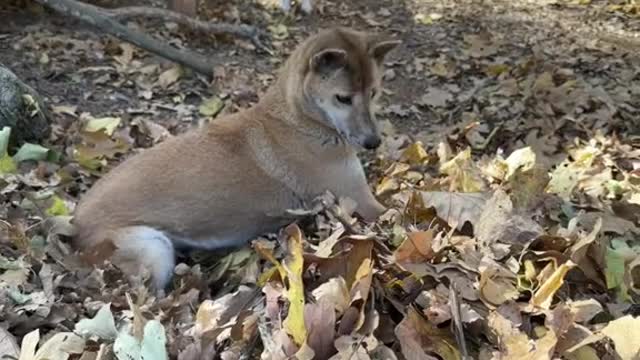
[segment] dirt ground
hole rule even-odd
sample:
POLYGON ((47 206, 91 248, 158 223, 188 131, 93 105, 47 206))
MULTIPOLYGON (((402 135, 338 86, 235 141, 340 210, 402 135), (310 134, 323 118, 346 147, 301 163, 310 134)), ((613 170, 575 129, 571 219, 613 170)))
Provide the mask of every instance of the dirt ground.
MULTIPOLYGON (((139 27, 177 47, 195 51, 207 57, 215 67, 213 80, 209 79, 105 35, 71 19, 65 18, 25 0, 5 0, 0 6, 0 61, 43 96, 53 113, 53 135, 44 145, 66 155, 74 161, 41 172, 61 174, 56 185, 25 182, 0 194, 0 204, 21 208, 26 189, 48 187, 59 189, 70 210, 84 191, 105 171, 95 170, 102 164, 109 168, 139 150, 201 123, 215 120, 215 116, 245 108, 256 102, 272 82, 280 65, 299 42, 322 27, 345 26, 387 34, 403 41, 385 62, 385 89, 378 115, 386 136, 383 146, 375 153, 365 153, 366 167, 377 192, 384 193, 384 167, 399 159, 407 145, 420 141, 428 153, 442 156, 440 144, 446 141, 453 155, 469 148, 474 159, 498 156, 529 146, 547 171, 567 157, 566 147, 581 140, 615 145, 616 153, 605 161, 619 178, 638 171, 637 150, 640 146, 640 6, 627 1, 495 0, 317 0, 313 15, 286 15, 265 0, 204 0, 199 13, 204 20, 250 24, 263 32, 262 39, 271 53, 255 48, 249 41, 231 36, 213 36, 190 31, 174 24, 157 21, 128 22, 130 26, 139 27), (118 140, 100 140, 89 150, 83 144, 89 140, 80 132, 80 123, 103 118, 120 118, 118 140), (86 154, 77 156, 81 148, 86 154)), ((38 326, 25 316, 5 319, 17 339, 38 326)), ((160 5, 149 0, 104 0, 91 2, 99 6, 160 5)), ((609 305, 607 291, 596 291, 589 286, 571 287, 566 293, 595 296, 609 305)), ((591 200, 573 198, 576 209, 609 211, 609 205, 591 200)), ((76 313, 67 316, 76 320, 84 310, 95 314, 96 308, 69 298, 64 299, 76 313)), ((173 355, 183 350, 180 329, 176 324, 171 344, 173 355)), ((423 190, 432 190, 452 179, 438 183, 425 174, 423 190)), ((128 308, 123 293, 113 290, 117 310, 128 308)), ((555 230, 567 224, 560 215, 545 230, 555 230)), ((41 320, 58 331, 64 320, 41 320)), ((176 301, 187 307, 189 293, 185 290, 176 301)), ((149 308, 163 311, 170 306, 160 301, 149 308)), ((537 220, 547 215, 546 210, 536 209, 537 220)), ((8 210, 0 208, 0 221, 7 214, 8 210)), ((20 256, 14 248, 6 255, 20 256)))
MULTIPOLYGON (((618 110, 609 124, 582 123, 578 125, 591 129, 601 126, 638 132, 637 106, 640 101, 637 87, 640 19, 624 13, 607 11, 605 2, 594 2, 588 6, 566 4, 556 1, 319 1, 319 11, 310 16, 284 17, 277 9, 265 8, 257 2, 207 2, 205 14, 217 21, 241 21, 254 25, 269 34, 269 25, 284 24, 287 33, 272 44, 274 56, 248 49, 248 44, 234 39, 173 31, 155 22, 148 26, 150 32, 174 44, 193 49, 207 56, 218 68, 219 75, 212 84, 193 77, 181 82, 180 87, 155 91, 152 99, 146 99, 136 94, 136 85, 108 65, 117 51, 117 41, 98 34, 72 20, 62 18, 38 8, 0 8, 2 18, 7 20, 0 25, 0 60, 45 96, 50 104, 75 104, 80 112, 88 112, 95 116, 118 115, 137 110, 156 108, 160 98, 170 104, 172 96, 184 89, 186 103, 197 103, 199 98, 229 93, 232 105, 245 106, 254 101, 270 82, 275 71, 295 44, 319 28, 337 25, 387 33, 402 40, 403 44, 387 63, 386 91, 381 118, 390 120, 399 132, 422 137, 430 145, 442 136, 478 120, 483 124, 484 137, 499 123, 506 132, 500 137, 512 143, 526 135, 534 127, 540 128, 540 117, 547 121, 548 128, 539 129, 543 135, 553 131, 567 114, 562 111, 544 114, 533 111, 519 98, 502 97, 496 101, 495 72, 527 64, 538 74, 559 69, 573 73, 594 87, 619 87, 630 91, 625 98, 630 107, 618 110), (439 90, 435 104, 423 98, 433 89, 439 90), (480 119, 464 118, 464 112, 472 112, 475 107, 481 114, 480 119), (78 40, 91 40, 91 46, 74 44, 78 40), (487 73, 487 68, 492 66, 494 73, 487 73)), ((199 115, 192 110, 186 118, 177 119, 170 109, 159 109, 152 118, 172 124, 198 119, 199 115)), ((140 53, 143 63, 167 63, 161 59, 140 53)), ((497 138, 490 142, 493 148, 506 144, 497 138)), ((120 6, 138 3, 121 1, 120 6)))

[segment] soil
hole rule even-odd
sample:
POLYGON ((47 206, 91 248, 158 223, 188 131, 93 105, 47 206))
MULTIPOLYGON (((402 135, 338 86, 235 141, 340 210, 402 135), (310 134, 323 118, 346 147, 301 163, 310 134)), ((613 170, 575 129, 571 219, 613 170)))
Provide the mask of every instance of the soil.
MULTIPOLYGON (((213 21, 242 21, 266 31, 271 24, 284 24, 288 33, 286 39, 268 41, 275 56, 251 49, 249 43, 228 37, 217 37, 175 30, 159 23, 143 23, 149 32, 177 45, 193 49, 205 55, 218 65, 220 75, 211 83, 197 76, 186 79, 179 89, 187 89, 186 103, 197 102, 196 98, 230 93, 234 103, 241 107, 250 105, 270 82, 279 64, 299 41, 320 28, 337 25, 387 33, 402 40, 404 44, 388 59, 384 105, 396 104, 400 110, 383 112, 382 118, 389 119, 398 132, 412 135, 430 133, 434 137, 424 137, 430 146, 442 135, 466 124, 462 114, 477 105, 473 99, 456 105, 455 95, 476 91, 481 78, 476 59, 469 59, 462 54, 468 46, 465 37, 472 34, 488 34, 500 45, 493 58, 505 64, 513 65, 535 55, 537 66, 545 69, 566 68, 569 60, 579 58, 579 63, 569 63, 571 70, 586 77, 605 72, 632 72, 630 81, 639 69, 640 19, 631 15, 606 10, 607 2, 593 2, 588 6, 564 4, 559 1, 441 1, 355 0, 351 1, 317 1, 315 13, 309 16, 285 16, 276 8, 269 8, 254 1, 206 1, 200 15, 213 21), (454 93, 454 102, 436 109, 421 105, 421 100, 429 88, 448 88, 454 93), (452 76, 434 76, 419 68, 418 61, 429 62, 442 57, 452 59, 458 68, 452 76), (431 16, 435 19, 429 25, 416 21, 416 16, 431 16)), ((114 88, 108 81, 96 84, 96 79, 108 74, 112 81, 119 75, 99 69, 110 65, 112 49, 118 42, 75 21, 58 16, 32 3, 0 6, 0 17, 7 20, 0 24, 0 60, 45 97, 50 104, 75 104, 80 112, 87 112, 95 116, 123 113, 130 109, 148 109, 162 97, 169 99, 176 94, 176 89, 157 92, 148 100, 135 95, 135 86, 125 83, 114 88), (67 39, 100 43, 85 50, 72 51, 67 39), (48 54, 49 62, 42 61, 43 54, 48 54), (32 46, 34 37, 39 46, 32 46)), ((154 121, 170 122, 175 112, 168 109, 159 111, 154 121)), ((96 5, 111 6, 138 5, 135 1, 104 1, 96 5)), ((164 60, 143 54, 144 62, 167 64, 164 60)), ((638 129, 637 119, 635 124, 618 124, 618 128, 638 129)), ((523 127, 520 134, 511 134, 520 137, 527 133, 523 127)))

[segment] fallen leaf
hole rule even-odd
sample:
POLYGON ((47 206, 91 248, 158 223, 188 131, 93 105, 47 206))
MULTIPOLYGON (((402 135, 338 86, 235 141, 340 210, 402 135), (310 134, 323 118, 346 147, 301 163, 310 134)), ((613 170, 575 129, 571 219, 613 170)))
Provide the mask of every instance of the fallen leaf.
POLYGON ((435 208, 437 215, 449 224, 453 228, 461 229, 468 222, 474 226, 482 211, 486 201, 486 195, 483 193, 467 193, 445 192, 434 191, 436 192, 420 192, 421 197, 425 207, 431 207, 435 208))
POLYGON ((408 263, 418 263, 427 262, 433 258, 435 254, 431 246, 433 240, 434 234, 433 230, 423 231, 411 232, 407 234, 407 238, 403 242, 396 250, 394 254, 395 260, 401 264, 408 263))
POLYGON ((432 88, 434 87, 428 89, 425 95, 423 95, 419 102, 420 105, 435 107, 444 107, 449 103, 447 102, 453 101, 453 97, 450 92, 447 91, 440 88, 432 88))
POLYGON ((286 296, 289 301, 289 311, 284 323, 284 327, 289 335, 291 335, 297 345, 302 345, 305 341, 307 337, 304 316, 304 306, 305 302, 304 295, 304 288, 302 276, 304 263, 303 254, 303 243, 302 234, 299 228, 294 224, 287 227, 284 232, 287 233, 288 255, 282 263, 287 275, 288 285, 286 296))
POLYGON ((576 265, 570 260, 556 268, 552 275, 540 286, 531 299, 531 305, 545 309, 549 309, 552 303, 553 297, 557 291, 563 284, 564 278, 568 271, 576 265))
POLYGON ((0 132, 0 174, 12 173, 16 171, 17 167, 13 159, 9 156, 8 151, 8 147, 10 139, 11 128, 5 126, 0 132))
POLYGON ((536 155, 530 147, 525 147, 514 151, 505 159, 508 169, 505 178, 507 180, 511 178, 518 170, 525 172, 531 169, 535 165, 536 161, 536 155))
POLYGON ((480 192, 484 190, 486 185, 482 178, 481 171, 474 163, 471 158, 471 148, 467 148, 466 150, 461 152, 450 160, 440 165, 440 172, 447 175, 450 180, 450 191, 458 191, 467 193, 480 192))
POLYGON ((157 84, 163 88, 167 88, 171 85, 178 81, 183 74, 183 70, 181 66, 176 65, 161 73, 158 78, 157 84))
POLYGON ((75 334, 70 332, 61 332, 57 333, 51 337, 35 351, 37 345, 40 339, 39 330, 37 329, 23 337, 22 350, 20 354, 19 360, 67 360, 71 354, 81 354, 85 348, 85 342, 82 338, 75 334))
POLYGON ((428 157, 427 153, 423 146, 422 142, 417 141, 405 149, 402 154, 400 160, 405 162, 411 165, 421 165, 428 157))
POLYGON ((312 293, 317 302, 325 301, 333 306, 333 310, 335 310, 338 316, 341 316, 349 305, 350 301, 350 294, 345 281, 342 277, 336 277, 325 282, 312 291, 312 293))
POLYGON ((614 343, 616 351, 621 358, 622 359, 636 359, 640 354, 640 342, 637 341, 640 337, 640 318, 629 315, 612 321, 600 331, 605 335, 611 339, 614 343))
POLYGON ((120 333, 114 341, 113 350, 118 360, 143 360, 150 359, 164 360, 169 359, 166 350, 166 338, 164 328, 158 320, 152 320, 147 322, 144 328, 144 335, 141 343, 134 337, 124 332, 120 333))
POLYGON ((118 335, 113 315, 110 309, 110 304, 106 303, 100 309, 92 319, 83 319, 78 322, 75 327, 75 332, 86 338, 96 337, 102 340, 112 341, 115 340, 118 335))
POLYGON ((593 299, 589 299, 585 300, 573 301, 566 304, 569 306, 570 310, 574 317, 574 321, 578 323, 586 323, 590 321, 594 316, 600 313, 604 310, 601 304, 597 300, 593 299))
POLYGON ((49 149, 39 145, 28 143, 24 143, 13 157, 14 162, 19 163, 23 161, 31 160, 34 161, 45 160, 49 153, 49 149))
POLYGON ((50 206, 46 209, 46 214, 50 216, 65 216, 69 215, 69 211, 66 204, 65 203, 59 196, 55 195, 52 198, 52 202, 50 206))
POLYGON ((198 109, 201 115, 211 117, 215 117, 224 107, 224 101, 217 97, 218 96, 214 96, 202 102, 198 109))
POLYGON ((438 357, 429 355, 430 354, 438 355, 440 359, 451 360, 461 359, 461 357, 455 345, 455 341, 447 328, 441 329, 430 324, 412 307, 410 307, 405 318, 398 325, 395 330, 396 335, 401 347, 402 353, 407 360, 434 360, 438 357))
POLYGON ((312 350, 317 359, 327 359, 336 352, 333 345, 335 334, 335 327, 336 315, 334 310, 334 306, 326 297, 313 304, 305 304, 304 318, 307 334, 306 343, 312 350))
POLYGON ((117 117, 112 117, 94 118, 90 117, 85 126, 83 130, 91 133, 103 131, 109 136, 113 135, 115 129, 119 126, 121 122, 121 118, 117 117))
POLYGON ((2 327, 0 327, 0 354, 3 354, 4 357, 18 359, 20 355, 20 348, 14 336, 2 327))

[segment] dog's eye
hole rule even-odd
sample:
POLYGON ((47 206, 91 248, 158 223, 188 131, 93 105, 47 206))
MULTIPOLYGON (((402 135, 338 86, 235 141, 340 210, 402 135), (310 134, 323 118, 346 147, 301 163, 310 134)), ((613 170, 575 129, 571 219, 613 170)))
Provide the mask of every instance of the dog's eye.
POLYGON ((371 92, 371 98, 374 98, 375 97, 377 93, 376 89, 372 89, 371 92))
POLYGON ((352 103, 352 97, 350 96, 335 95, 336 100, 341 103, 345 105, 351 105, 352 103))

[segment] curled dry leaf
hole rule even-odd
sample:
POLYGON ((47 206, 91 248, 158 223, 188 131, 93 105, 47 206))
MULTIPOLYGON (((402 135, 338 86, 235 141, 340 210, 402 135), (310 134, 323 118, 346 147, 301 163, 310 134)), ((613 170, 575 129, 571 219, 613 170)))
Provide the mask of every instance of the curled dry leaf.
POLYGON ((568 271, 576 265, 569 260, 568 262, 557 267, 552 274, 539 288, 534 294, 531 300, 531 304, 548 310, 551 305, 554 295, 563 284, 564 278, 568 271))

